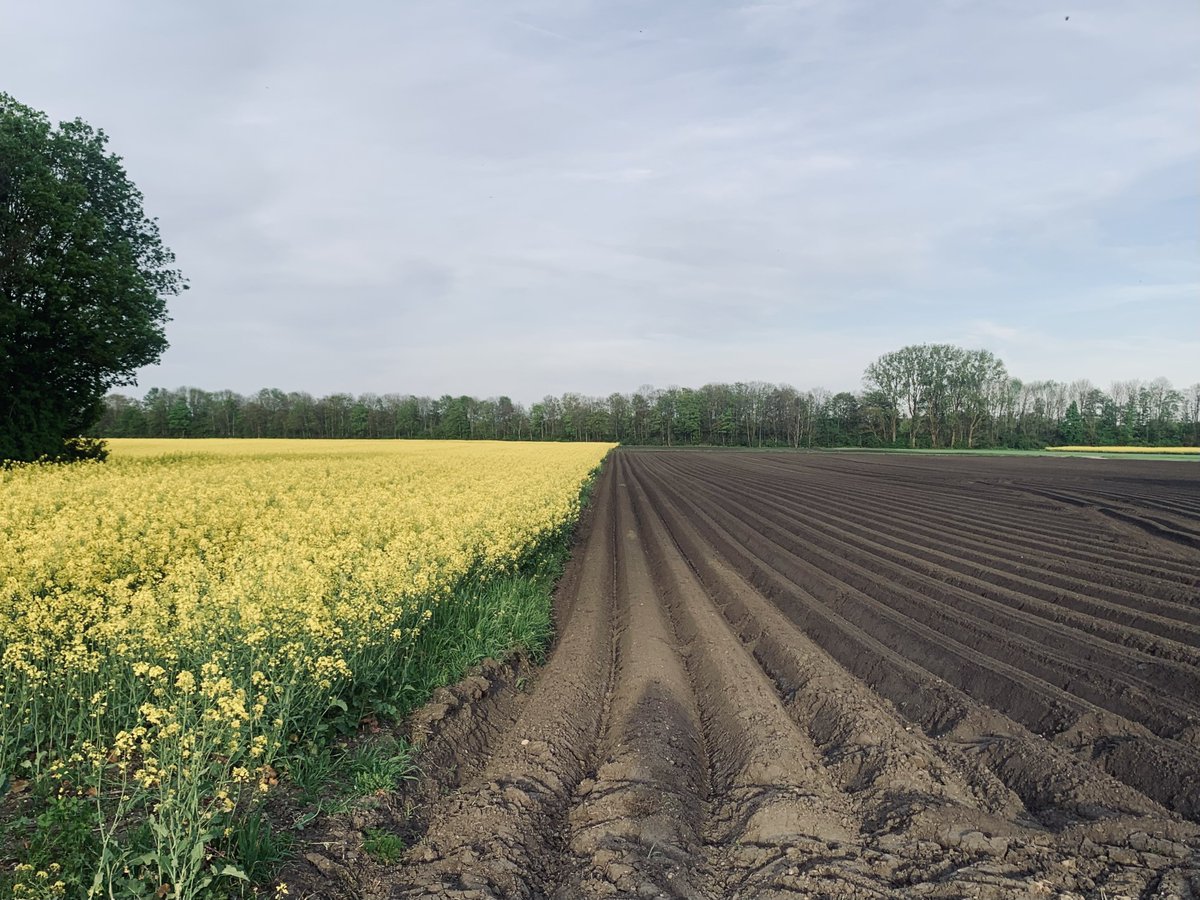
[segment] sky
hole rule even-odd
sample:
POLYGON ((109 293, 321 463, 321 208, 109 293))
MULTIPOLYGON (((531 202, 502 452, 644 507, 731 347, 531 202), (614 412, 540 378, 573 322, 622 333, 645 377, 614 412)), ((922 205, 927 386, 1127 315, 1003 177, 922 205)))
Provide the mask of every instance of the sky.
POLYGON ((1022 379, 1169 379, 1179 387, 1200 381, 1200 4, 1192 0, 1063 2, 591 0, 187 3, 0 0, 0 89, 57 120, 79 117, 106 131, 192 288, 171 303, 164 358, 138 373, 138 388, 191 386, 251 392, 266 386, 313 392, 508 395, 525 402, 568 390, 589 394, 743 379, 854 391, 868 362, 907 343, 944 342, 993 350, 1022 379))

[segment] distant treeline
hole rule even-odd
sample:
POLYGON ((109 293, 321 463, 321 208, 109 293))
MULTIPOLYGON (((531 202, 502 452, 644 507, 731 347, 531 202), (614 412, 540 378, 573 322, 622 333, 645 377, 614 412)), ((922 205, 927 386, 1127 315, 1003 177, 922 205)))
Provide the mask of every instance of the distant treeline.
POLYGON ((424 397, 402 394, 334 394, 318 398, 306 393, 264 389, 249 397, 225 391, 151 389, 141 400, 114 393, 106 398, 104 415, 91 434, 108 437, 399 438, 617 441, 628 444, 811 447, 844 447, 1031 448, 1057 444, 1200 445, 1200 382, 1180 391, 1165 380, 1116 382, 1106 392, 1087 382, 1022 381, 1009 375, 1003 363, 988 351, 965 350, 949 345, 916 345, 886 354, 866 368, 863 391, 834 393, 759 382, 715 383, 696 388, 644 388, 631 394, 549 396, 527 407, 504 396, 486 399, 463 396, 424 397))

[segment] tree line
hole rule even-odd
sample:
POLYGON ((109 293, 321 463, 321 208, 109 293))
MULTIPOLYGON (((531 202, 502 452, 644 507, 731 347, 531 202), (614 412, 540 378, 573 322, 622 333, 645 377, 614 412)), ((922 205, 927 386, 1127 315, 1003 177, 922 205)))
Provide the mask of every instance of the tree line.
POLYGON ((862 392, 834 392, 758 382, 713 383, 698 387, 646 388, 602 397, 568 393, 525 405, 504 396, 486 399, 447 395, 436 398, 396 393, 322 396, 267 388, 247 396, 228 391, 151 389, 142 399, 111 393, 92 435, 108 437, 393 438, 619 441, 626 444, 675 446, 828 447, 1033 448, 1057 444, 1200 445, 1200 383, 1179 391, 1165 380, 1116 382, 1106 392, 1089 382, 1023 381, 1009 375, 1002 361, 989 352, 934 344, 910 346, 882 356, 866 368, 862 392))

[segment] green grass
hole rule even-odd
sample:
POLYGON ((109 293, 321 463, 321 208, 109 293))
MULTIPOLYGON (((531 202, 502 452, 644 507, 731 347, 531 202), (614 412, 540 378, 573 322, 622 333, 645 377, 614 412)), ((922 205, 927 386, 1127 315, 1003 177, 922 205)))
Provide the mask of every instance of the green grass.
POLYGON ((94 811, 89 801, 73 796, 35 798, 41 801, 41 810, 35 815, 21 815, 8 822, 4 830, 3 843, 27 843, 22 863, 0 874, 0 896, 19 898, 33 898, 82 895, 90 885, 98 855, 93 836, 94 811), (54 891, 51 885, 60 881, 65 885, 61 893, 54 891))
POLYGON ((1032 449, 1028 450, 997 448, 993 449, 931 448, 882 448, 837 447, 833 448, 813 448, 813 452, 928 455, 942 456, 947 455, 980 456, 1079 458, 1173 460, 1178 461, 1197 461, 1200 457, 1184 454, 1127 453, 1092 451, 1055 451, 1032 449))
POLYGON ((298 790, 297 800, 308 806, 330 795, 332 786, 341 785, 340 793, 350 793, 356 796, 366 796, 382 790, 394 790, 402 781, 415 777, 416 769, 413 750, 408 744, 389 736, 361 743, 349 750, 330 746, 310 746, 296 753, 282 765, 289 782, 298 790))
POLYGON ((1052 454, 1044 451, 1000 448, 990 449, 942 448, 911 448, 901 447, 891 448, 836 447, 832 448, 814 448, 821 452, 892 454, 937 455, 994 456, 1059 456, 1063 454, 1052 454))
POLYGON ((315 801, 324 787, 330 782, 339 766, 329 746, 314 746, 310 745, 295 753, 282 763, 283 770, 292 784, 299 789, 302 802, 307 803, 315 801))
POLYGON ((551 565, 552 572, 505 576, 483 585, 460 588, 453 599, 440 605, 418 642, 413 667, 406 675, 406 697, 400 712, 407 713, 424 703, 436 688, 457 680, 472 666, 487 658, 502 659, 514 652, 522 651, 537 659, 543 656, 551 636, 551 590, 561 565, 551 565))
POLYGON ((396 834, 377 828, 366 829, 363 845, 363 850, 374 859, 381 863, 390 865, 398 862, 406 846, 402 838, 396 834))
POLYGON ((732 453, 822 453, 897 454, 950 456, 1058 457, 1170 460, 1197 462, 1200 457, 1186 454, 1120 453, 1108 453, 1093 451, 1052 451, 1037 449, 988 448, 984 449, 883 447, 808 447, 768 446, 755 447, 712 445, 682 445, 673 447, 657 446, 636 446, 628 448, 641 452, 709 452, 716 451, 732 453))
POLYGON ((393 739, 372 741, 357 748, 355 752, 347 756, 344 767, 354 794, 361 796, 367 796, 383 791, 394 791, 403 781, 417 777, 413 749, 405 743, 393 739))
POLYGON ((281 863, 287 859, 293 842, 292 835, 272 824, 262 810, 257 810, 237 823, 230 838, 230 853, 238 862, 247 882, 253 884, 263 883, 271 878, 281 863))

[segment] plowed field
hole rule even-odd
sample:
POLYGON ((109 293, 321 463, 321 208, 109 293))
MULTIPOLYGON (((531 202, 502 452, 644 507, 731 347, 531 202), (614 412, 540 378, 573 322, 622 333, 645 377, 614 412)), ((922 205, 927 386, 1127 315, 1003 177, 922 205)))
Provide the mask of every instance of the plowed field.
POLYGON ((419 839, 390 876, 392 895, 477 897, 1188 897, 1200 895, 1200 475, 1190 463, 1096 460, 620 451, 610 459, 557 602, 558 644, 544 668, 532 675, 496 667, 441 695, 425 718, 427 772, 439 781, 419 839))

